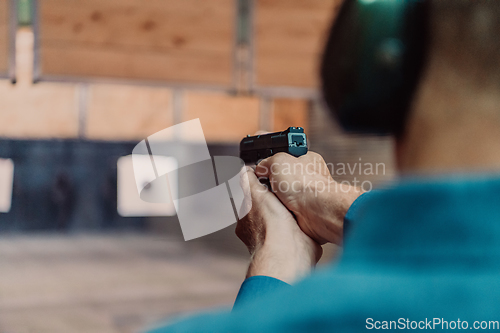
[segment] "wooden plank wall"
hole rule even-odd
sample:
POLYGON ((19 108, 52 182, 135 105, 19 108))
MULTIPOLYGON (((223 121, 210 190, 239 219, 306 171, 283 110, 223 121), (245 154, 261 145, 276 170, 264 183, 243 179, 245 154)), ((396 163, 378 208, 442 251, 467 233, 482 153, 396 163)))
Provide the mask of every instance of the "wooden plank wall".
POLYGON ((255 85, 260 86, 287 86, 311 88, 317 86, 317 76, 319 60, 326 34, 330 26, 331 20, 341 4, 341 0, 255 0, 254 29, 255 33, 254 40, 254 49, 255 85))
MULTIPOLYGON (((236 16, 235 0, 216 0, 210 1, 188 0, 151 0, 146 2, 138 0, 38 0, 39 7, 41 72, 43 76, 102 77, 207 84, 229 87, 233 81, 234 59, 234 40, 236 16)), ((254 0, 254 6, 254 84, 259 87, 282 86, 313 88, 317 86, 317 69, 324 40, 332 19, 338 10, 342 0, 254 0)))
POLYGON ((9 11, 8 0, 0 0, 0 75, 5 76, 8 71, 8 63, 9 45, 8 30, 9 11))
POLYGON ((89 86, 88 103, 85 122, 85 131, 84 136, 91 139, 104 140, 141 140, 156 132, 173 125, 173 115, 170 89, 122 85, 122 86, 102 84, 97 84, 89 86))
POLYGON ((259 99, 255 97, 239 96, 230 96, 226 94, 218 93, 194 92, 185 92, 184 97, 183 117, 182 121, 199 118, 205 135, 206 140, 213 142, 238 143, 242 138, 248 134, 252 134, 259 130, 259 99))
POLYGON ((234 0, 213 0, 209 1, 189 0, 77 0, 38 0, 39 14, 41 70, 42 75, 97 77, 149 80, 159 80, 228 86, 232 83, 233 67, 233 52, 236 8, 234 0))

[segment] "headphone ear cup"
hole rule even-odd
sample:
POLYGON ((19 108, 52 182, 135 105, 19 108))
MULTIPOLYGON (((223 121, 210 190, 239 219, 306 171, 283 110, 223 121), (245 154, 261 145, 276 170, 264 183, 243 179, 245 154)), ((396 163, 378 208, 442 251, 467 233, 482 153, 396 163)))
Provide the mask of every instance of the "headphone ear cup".
POLYGON ((349 132, 399 135, 403 130, 406 117, 421 70, 425 53, 425 21, 424 1, 376 0, 370 2, 361 0, 346 0, 343 5, 335 22, 332 26, 323 57, 321 73, 323 95, 326 103, 344 129, 349 132))

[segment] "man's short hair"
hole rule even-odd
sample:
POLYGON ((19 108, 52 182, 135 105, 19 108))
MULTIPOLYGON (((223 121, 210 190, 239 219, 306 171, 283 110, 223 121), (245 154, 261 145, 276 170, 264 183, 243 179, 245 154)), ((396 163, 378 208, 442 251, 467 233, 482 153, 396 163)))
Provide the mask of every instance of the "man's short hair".
POLYGON ((500 86, 500 0, 432 0, 430 15, 430 53, 439 53, 449 64, 453 68, 472 81, 474 85, 487 86, 500 86))

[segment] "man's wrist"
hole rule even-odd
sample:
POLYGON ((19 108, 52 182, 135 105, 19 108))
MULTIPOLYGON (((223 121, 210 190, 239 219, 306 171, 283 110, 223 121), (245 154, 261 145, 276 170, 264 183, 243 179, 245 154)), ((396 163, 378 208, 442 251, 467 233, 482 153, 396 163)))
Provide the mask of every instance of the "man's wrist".
POLYGON ((339 211, 341 214, 340 216, 342 220, 344 219, 347 212, 351 206, 358 197, 365 192, 362 188, 354 186, 350 186, 349 188, 342 197, 342 200, 340 200, 340 204, 341 206, 339 211))
MULTIPOLYGON (((319 258, 318 253, 314 250, 315 246, 311 244, 315 242, 306 235, 296 234, 301 239, 296 239, 292 234, 266 234, 266 241, 259 247, 258 247, 252 257, 246 277, 261 275, 269 276, 283 281, 290 284, 300 278, 309 274, 314 267, 319 258), (309 245, 303 242, 312 242, 309 245)), ((316 244, 319 249, 322 248, 316 244)))
POLYGON ((307 260, 307 258, 294 258, 293 256, 277 251, 271 250, 265 247, 262 247, 253 255, 247 273, 246 278, 254 276, 267 276, 275 278, 285 282, 291 284, 298 279, 309 274, 315 265, 314 260, 307 260))

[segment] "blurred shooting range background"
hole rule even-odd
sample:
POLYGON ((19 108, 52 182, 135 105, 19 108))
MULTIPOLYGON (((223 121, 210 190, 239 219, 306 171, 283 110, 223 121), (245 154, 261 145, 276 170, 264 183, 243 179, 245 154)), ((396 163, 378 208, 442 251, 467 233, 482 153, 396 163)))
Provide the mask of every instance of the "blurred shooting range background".
MULTIPOLYGON (((156 132, 183 121, 200 118, 211 155, 237 155, 240 138, 259 130, 276 131, 292 126, 304 126, 312 150, 322 154, 329 163, 385 163, 385 174, 362 176, 376 185, 394 177, 389 138, 348 136, 342 133, 322 107, 318 89, 317 68, 326 32, 342 0, 0 0, 0 333, 117 332, 137 332, 151 323, 187 311, 216 306, 230 306, 244 277, 248 254, 234 234, 234 226, 200 239, 184 242, 176 216, 139 200, 128 155, 139 141, 156 132), (117 210, 119 204, 126 205, 126 212, 117 210)), ((328 247, 326 260, 335 255, 336 248, 328 247)), ((350 180, 355 176, 348 173, 335 179, 350 180)))

